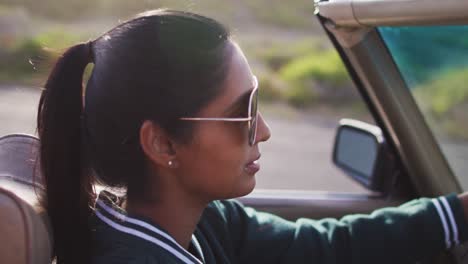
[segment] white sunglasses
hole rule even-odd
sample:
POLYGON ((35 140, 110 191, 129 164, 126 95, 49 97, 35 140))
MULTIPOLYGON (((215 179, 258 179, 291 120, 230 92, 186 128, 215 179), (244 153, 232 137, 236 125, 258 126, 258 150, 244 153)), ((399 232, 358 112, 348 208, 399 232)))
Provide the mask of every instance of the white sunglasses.
POLYGON ((229 118, 207 117, 182 117, 178 119, 188 121, 214 121, 237 122, 248 122, 248 129, 249 145, 254 145, 256 136, 257 128, 258 106, 258 80, 256 76, 253 76, 254 87, 251 93, 249 98, 248 111, 248 116, 244 118, 229 118))

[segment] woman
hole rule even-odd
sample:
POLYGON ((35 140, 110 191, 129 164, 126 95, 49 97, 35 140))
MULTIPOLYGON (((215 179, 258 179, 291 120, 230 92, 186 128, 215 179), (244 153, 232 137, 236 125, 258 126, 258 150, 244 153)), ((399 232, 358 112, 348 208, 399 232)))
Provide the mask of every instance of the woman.
POLYGON ((209 18, 185 12, 159 10, 145 13, 118 26, 94 41, 72 47, 59 59, 45 86, 40 102, 38 117, 38 129, 41 142, 41 166, 47 190, 43 203, 49 214, 54 232, 55 253, 58 263, 335 263, 405 263, 420 259, 466 240, 467 234, 463 205, 466 199, 453 196, 417 200, 395 209, 383 209, 369 216, 348 216, 339 221, 331 219, 316 221, 303 219, 293 223, 269 214, 257 212, 234 201, 224 200, 245 195, 253 190, 260 156, 259 143, 269 140, 270 131, 261 114, 257 112, 258 84, 241 50, 221 24, 209 18), (126 191, 124 198, 103 190, 97 199, 92 185, 97 183, 110 187, 123 187, 126 191), (83 71, 89 63, 95 64, 85 90, 82 89, 83 71), (385 248, 380 244, 377 240, 384 240, 385 248))

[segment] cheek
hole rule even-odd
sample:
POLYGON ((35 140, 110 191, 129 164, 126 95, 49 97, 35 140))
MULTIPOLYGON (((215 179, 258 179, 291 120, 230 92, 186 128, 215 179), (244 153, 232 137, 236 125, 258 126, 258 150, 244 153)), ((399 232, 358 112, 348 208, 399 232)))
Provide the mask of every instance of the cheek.
POLYGON ((245 136, 241 134, 238 123, 235 127, 230 124, 211 124, 211 126, 200 127, 194 135, 194 139, 189 149, 185 153, 182 168, 187 186, 201 195, 206 195, 211 199, 215 199, 230 198, 240 196, 250 192, 255 184, 255 180, 253 176, 247 175, 244 171, 244 167, 249 157, 249 148, 245 141, 245 136))
POLYGON ((249 147, 247 143, 247 133, 238 122, 224 123, 220 123, 216 122, 207 124, 199 128, 194 136, 194 151, 198 158, 207 162, 212 163, 212 167, 214 166, 218 167, 217 163, 221 163, 226 165, 231 164, 229 167, 235 166, 244 162, 248 157, 249 147))

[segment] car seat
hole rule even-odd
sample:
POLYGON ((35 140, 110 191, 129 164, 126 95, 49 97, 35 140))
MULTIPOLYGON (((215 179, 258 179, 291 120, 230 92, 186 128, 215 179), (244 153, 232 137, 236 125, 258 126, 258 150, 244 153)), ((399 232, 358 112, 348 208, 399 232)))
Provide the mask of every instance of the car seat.
POLYGON ((25 135, 15 134, 6 136, 0 138, 0 258, 0 263, 17 264, 28 263, 34 263, 38 264, 47 263, 51 263, 52 245, 52 239, 51 232, 46 214, 38 205, 38 198, 43 188, 38 168, 37 160, 39 148, 39 140, 33 136, 25 135))

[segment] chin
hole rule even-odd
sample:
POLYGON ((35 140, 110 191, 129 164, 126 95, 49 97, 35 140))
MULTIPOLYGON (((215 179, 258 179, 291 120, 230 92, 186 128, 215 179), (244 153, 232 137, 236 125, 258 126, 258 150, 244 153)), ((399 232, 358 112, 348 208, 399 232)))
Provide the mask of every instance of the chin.
POLYGON ((250 177, 252 178, 242 184, 234 193, 235 194, 231 197, 229 198, 236 198, 248 195, 249 194, 253 191, 256 185, 256 181, 255 177, 250 177))

